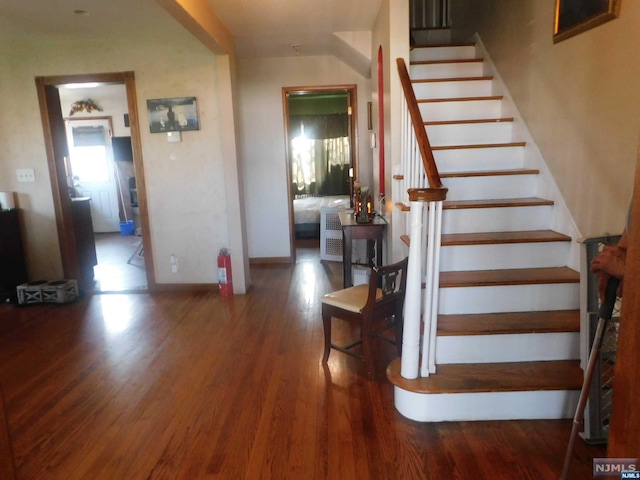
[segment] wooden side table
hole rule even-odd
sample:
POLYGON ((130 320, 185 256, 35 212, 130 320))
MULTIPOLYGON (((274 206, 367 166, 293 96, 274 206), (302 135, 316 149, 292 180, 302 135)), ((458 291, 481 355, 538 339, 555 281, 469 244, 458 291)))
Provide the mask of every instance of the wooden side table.
POLYGON ((352 241, 355 239, 363 239, 367 240, 367 266, 372 267, 376 265, 374 261, 374 255, 377 262, 381 264, 383 235, 387 223, 382 217, 376 217, 369 223, 356 223, 353 213, 340 212, 339 217, 343 234, 343 283, 345 288, 349 287, 353 285, 352 274, 352 241))

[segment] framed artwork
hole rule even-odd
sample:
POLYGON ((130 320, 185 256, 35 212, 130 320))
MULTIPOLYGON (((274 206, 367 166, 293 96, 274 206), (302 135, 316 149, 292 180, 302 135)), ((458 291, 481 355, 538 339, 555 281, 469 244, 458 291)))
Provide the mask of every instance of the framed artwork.
POLYGON ((556 0, 553 41, 556 43, 583 32, 618 17, 620 13, 620 5, 622 0, 556 0))
POLYGON ((199 130, 199 122, 198 118, 196 97, 179 97, 175 98, 155 99, 147 100, 147 105, 150 133, 160 133, 176 131, 180 131, 199 130))

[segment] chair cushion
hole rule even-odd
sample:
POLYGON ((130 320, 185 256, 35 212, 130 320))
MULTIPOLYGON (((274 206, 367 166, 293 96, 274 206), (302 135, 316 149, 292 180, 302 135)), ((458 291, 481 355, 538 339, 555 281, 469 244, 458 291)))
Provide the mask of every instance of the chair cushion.
MULTIPOLYGON (((322 297, 322 302, 342 309, 356 313, 360 313, 365 306, 367 301, 369 286, 368 284, 362 284, 327 294, 322 297)), ((381 289, 377 289, 376 295, 376 299, 381 298, 383 294, 381 289)))

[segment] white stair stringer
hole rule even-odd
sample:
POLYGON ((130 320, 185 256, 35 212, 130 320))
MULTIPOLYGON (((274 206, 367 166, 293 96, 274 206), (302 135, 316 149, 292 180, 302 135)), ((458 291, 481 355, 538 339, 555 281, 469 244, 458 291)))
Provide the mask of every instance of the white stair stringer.
MULTIPOLYGON (((414 90, 438 168, 444 184, 449 190, 443 213, 442 234, 455 234, 554 230, 576 239, 579 235, 553 179, 506 88, 477 35, 475 45, 439 46, 412 49, 410 69, 414 90), (535 197, 548 200, 553 204, 469 208, 465 205, 448 208, 447 202, 511 199, 531 199, 535 197), (522 174, 521 169, 534 169, 533 173, 522 174)), ((481 391, 426 392, 405 387, 411 380, 402 380, 394 385, 395 406, 401 414, 413 420, 426 422, 445 421, 570 418, 574 414, 580 387, 563 388, 559 386, 481 391)), ((578 331, 549 331, 542 333, 517 331, 513 333, 460 333, 438 336, 435 351, 437 377, 439 365, 459 366, 467 369, 467 365, 518 364, 572 361, 580 358, 580 335, 578 331)), ((578 310, 580 289, 579 283, 564 282, 459 286, 443 285, 441 276, 438 314, 444 315, 496 314, 578 310)), ((579 269, 576 242, 558 241, 442 245, 440 257, 440 272, 454 272, 563 267, 579 269)))
POLYGON ((415 421, 426 422, 501 420, 550 419, 570 418, 574 415, 580 391, 566 390, 532 391, 427 394, 414 392, 395 386, 394 391, 394 403, 397 410, 404 416, 415 421))

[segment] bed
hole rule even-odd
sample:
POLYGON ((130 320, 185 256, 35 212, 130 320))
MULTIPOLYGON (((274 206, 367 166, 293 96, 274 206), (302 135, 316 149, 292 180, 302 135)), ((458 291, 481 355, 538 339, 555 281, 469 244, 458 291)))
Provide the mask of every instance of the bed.
POLYGON ((294 221, 296 238, 300 239, 315 238, 320 238, 321 226, 321 209, 332 209, 339 211, 349 208, 350 204, 350 198, 347 194, 343 196, 307 197, 294 199, 294 221))

